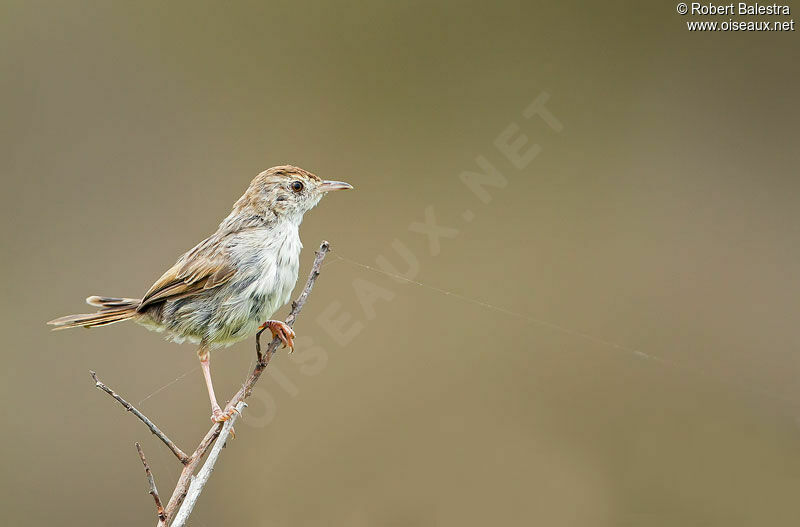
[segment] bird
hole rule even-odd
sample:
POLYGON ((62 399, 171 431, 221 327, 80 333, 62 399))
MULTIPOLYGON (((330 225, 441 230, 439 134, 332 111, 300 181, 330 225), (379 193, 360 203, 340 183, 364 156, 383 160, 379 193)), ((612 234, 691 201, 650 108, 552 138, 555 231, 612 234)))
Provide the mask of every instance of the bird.
POLYGON ((304 214, 316 206, 327 192, 354 188, 349 183, 322 179, 310 172, 292 165, 270 167, 256 176, 216 231, 181 256, 150 288, 141 298, 123 298, 92 295, 85 300, 89 305, 100 308, 97 312, 64 316, 47 322, 57 330, 78 327, 93 328, 131 320, 151 330, 164 333, 168 340, 178 343, 188 341, 198 346, 197 352, 212 407, 212 421, 221 422, 230 419, 235 409, 222 410, 215 397, 210 368, 210 351, 232 345, 266 328, 293 352, 295 333, 285 322, 269 319, 278 309, 287 303, 298 278, 299 258, 302 247, 299 230, 304 214))

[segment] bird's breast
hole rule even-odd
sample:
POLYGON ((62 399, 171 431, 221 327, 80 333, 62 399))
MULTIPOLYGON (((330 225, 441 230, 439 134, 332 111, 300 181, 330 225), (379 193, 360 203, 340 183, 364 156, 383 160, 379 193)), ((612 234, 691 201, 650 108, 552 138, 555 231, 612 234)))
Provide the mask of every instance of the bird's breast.
POLYGON ((249 303, 250 315, 262 321, 269 317, 283 305, 287 303, 298 278, 299 257, 302 246, 300 241, 297 227, 287 224, 251 234, 242 241, 239 249, 240 271, 241 289, 242 296, 237 299, 249 303))

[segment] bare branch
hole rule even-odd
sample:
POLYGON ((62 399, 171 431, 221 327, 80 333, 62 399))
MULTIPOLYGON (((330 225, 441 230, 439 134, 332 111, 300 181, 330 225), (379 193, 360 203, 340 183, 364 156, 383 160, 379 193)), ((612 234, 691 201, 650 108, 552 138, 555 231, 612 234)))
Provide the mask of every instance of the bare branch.
POLYGON ((189 457, 171 440, 148 418, 132 405, 98 379, 96 372, 90 370, 90 374, 95 382, 96 387, 107 393, 116 400, 128 411, 132 413, 144 423, 150 430, 156 436, 171 450, 182 464, 186 465, 189 461, 189 457))
MULTIPOLYGON (((208 450, 221 433, 224 427, 219 423, 215 423, 207 433, 189 459, 185 464, 171 497, 165 509, 166 519, 158 521, 158 527, 166 527, 168 521, 174 517, 188 495, 193 479, 193 474, 208 450)), ((252 392, 254 386, 269 363, 270 358, 275 352, 281 341, 276 337, 268 344, 265 355, 261 356, 260 333, 256 337, 256 348, 259 358, 253 370, 239 391, 235 394, 227 405, 226 409, 239 406, 252 392)), ((292 303, 292 308, 286 320, 287 325, 292 326, 308 298, 319 274, 322 263, 330 247, 328 241, 323 241, 318 250, 307 281, 298 299, 292 303)), ((217 444, 224 446, 222 441, 217 444)))
POLYGON ((157 510, 157 515, 160 521, 166 520, 166 515, 160 499, 152 473, 142 449, 139 443, 137 441, 135 445, 145 470, 148 483, 148 491, 154 499, 157 510))
POLYGON ((237 418, 247 405, 243 400, 236 405, 236 410, 228 421, 225 422, 219 435, 205 463, 196 476, 192 477, 184 502, 176 514, 171 527, 183 527, 192 511, 204 487, 213 471, 222 449, 225 445, 228 437, 233 431, 233 426, 237 418))

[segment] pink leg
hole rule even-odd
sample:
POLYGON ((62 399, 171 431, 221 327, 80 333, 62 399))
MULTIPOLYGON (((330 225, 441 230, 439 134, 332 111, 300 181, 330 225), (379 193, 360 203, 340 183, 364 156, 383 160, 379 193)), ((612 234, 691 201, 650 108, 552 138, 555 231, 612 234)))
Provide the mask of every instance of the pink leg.
POLYGON ((212 408, 212 415, 211 419, 216 422, 220 422, 228 420, 230 418, 230 414, 224 413, 217 402, 211 377, 210 366, 210 355, 208 349, 202 345, 198 353, 212 408))

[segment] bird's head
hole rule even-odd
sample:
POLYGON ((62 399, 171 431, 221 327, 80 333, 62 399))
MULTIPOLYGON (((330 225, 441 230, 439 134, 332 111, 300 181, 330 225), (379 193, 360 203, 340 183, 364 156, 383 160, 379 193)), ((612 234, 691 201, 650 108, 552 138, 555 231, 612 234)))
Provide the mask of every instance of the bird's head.
POLYGON ((343 182, 323 180, 314 174, 296 166, 284 165, 270 168, 257 175, 253 180, 245 193, 234 206, 232 215, 237 213, 241 215, 256 214, 268 219, 285 219, 299 223, 302 219, 304 213, 313 208, 328 191, 352 189, 352 185, 343 182))

